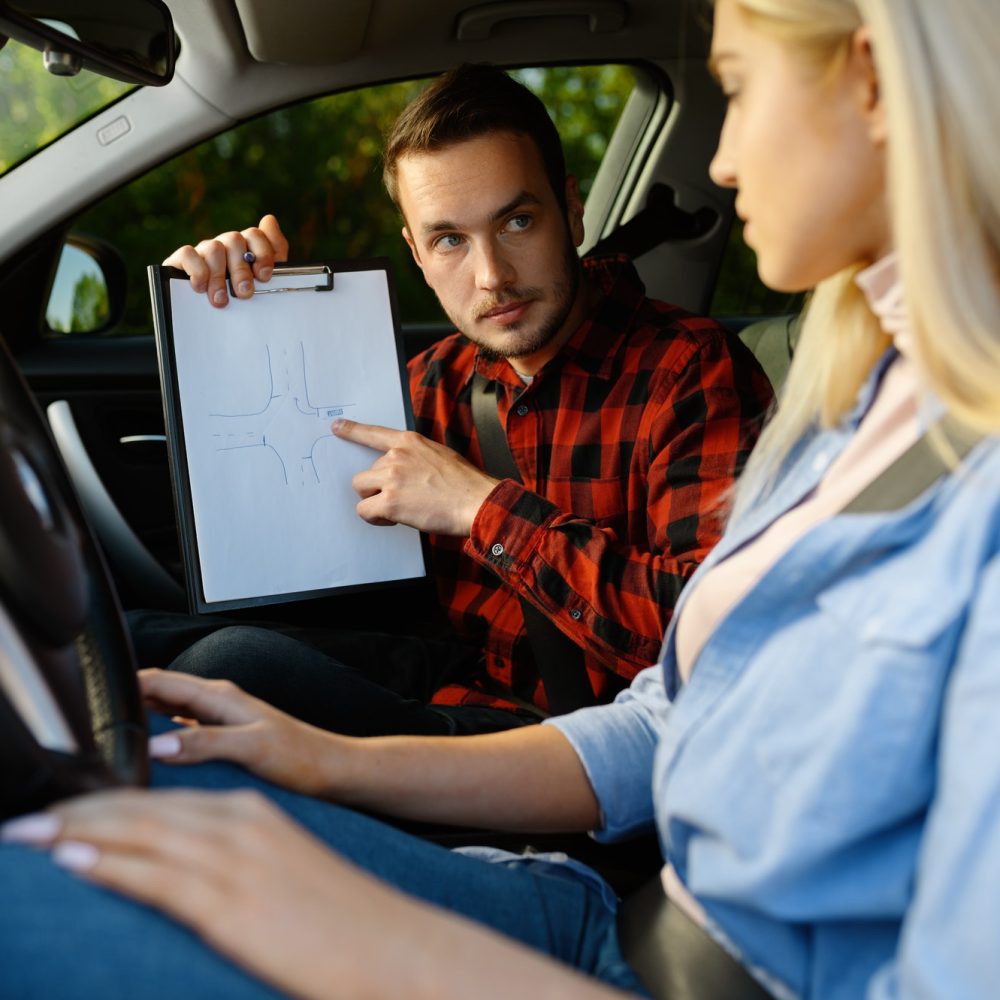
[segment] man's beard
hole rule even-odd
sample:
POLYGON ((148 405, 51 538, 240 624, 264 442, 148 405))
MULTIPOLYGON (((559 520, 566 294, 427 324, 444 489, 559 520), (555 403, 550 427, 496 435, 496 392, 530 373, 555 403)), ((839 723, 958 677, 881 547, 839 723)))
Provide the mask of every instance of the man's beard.
MULTIPOLYGON (((567 232, 562 272, 553 286, 554 310, 551 316, 535 331, 526 331, 522 338, 510 338, 511 334, 518 332, 519 323, 512 324, 502 333, 511 339, 507 347, 500 347, 483 341, 465 330, 460 331, 478 346, 482 355, 491 360, 505 359, 509 360, 532 355, 544 348, 561 330, 573 308, 579 290, 582 273, 581 264, 574 245, 567 232)), ((477 307, 475 319, 479 319, 488 312, 508 302, 536 299, 540 297, 542 290, 534 287, 510 289, 477 307)))

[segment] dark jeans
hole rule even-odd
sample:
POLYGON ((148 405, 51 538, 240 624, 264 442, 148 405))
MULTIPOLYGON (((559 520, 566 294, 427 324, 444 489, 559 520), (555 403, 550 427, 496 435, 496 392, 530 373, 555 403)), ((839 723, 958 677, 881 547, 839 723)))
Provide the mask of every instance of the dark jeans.
MULTIPOLYGON (((0 914, 0 996, 25 1000, 279 1000, 279 994, 221 956, 168 917, 81 880, 54 866, 43 851, 0 843, 0 880, 4 896, 0 914)), ((495 864, 451 852, 352 811, 279 789, 223 762, 176 768, 153 763, 153 787, 190 787, 211 790, 253 788, 262 792, 327 845, 398 889, 468 918, 610 984, 645 995, 619 949, 614 904, 595 876, 583 880, 565 866, 534 863, 530 858, 495 864)), ((153 718, 153 730, 163 731, 165 720, 153 718)), ((337 984, 330 983, 330 996, 338 995, 337 984)))
POLYGON ((273 623, 248 624, 223 618, 147 611, 131 611, 127 616, 140 666, 160 666, 208 678, 232 680, 248 692, 309 723, 344 734, 364 736, 389 734, 454 735, 498 731, 536 722, 537 718, 527 713, 475 706, 428 706, 435 691, 453 681, 470 678, 482 672, 482 651, 462 643, 380 633, 312 629, 273 623))

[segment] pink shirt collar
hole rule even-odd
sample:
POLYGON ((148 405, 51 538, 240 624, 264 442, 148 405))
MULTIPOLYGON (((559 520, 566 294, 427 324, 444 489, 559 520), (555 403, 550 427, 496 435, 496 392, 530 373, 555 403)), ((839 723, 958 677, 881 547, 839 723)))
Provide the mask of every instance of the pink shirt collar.
POLYGON ((905 356, 912 356, 911 346, 912 342, 910 322, 904 299, 902 283, 899 276, 897 252, 893 251, 855 276, 855 281, 865 295, 869 306, 878 319, 884 332, 892 338, 898 351, 905 356))

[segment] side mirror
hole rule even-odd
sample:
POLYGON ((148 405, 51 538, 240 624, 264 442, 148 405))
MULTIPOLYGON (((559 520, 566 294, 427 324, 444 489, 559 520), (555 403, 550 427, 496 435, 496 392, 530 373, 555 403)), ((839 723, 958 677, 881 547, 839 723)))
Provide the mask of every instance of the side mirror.
POLYGON ((126 272, 124 262, 116 249, 104 241, 78 233, 71 233, 64 243, 46 306, 45 319, 50 334, 80 333, 98 333, 112 328, 120 321, 125 302, 126 272))
POLYGON ((7 36, 41 51, 46 67, 56 75, 73 76, 83 68, 130 83, 158 86, 166 85, 173 76, 176 42, 171 15, 162 0, 0 0, 0 43, 7 36))

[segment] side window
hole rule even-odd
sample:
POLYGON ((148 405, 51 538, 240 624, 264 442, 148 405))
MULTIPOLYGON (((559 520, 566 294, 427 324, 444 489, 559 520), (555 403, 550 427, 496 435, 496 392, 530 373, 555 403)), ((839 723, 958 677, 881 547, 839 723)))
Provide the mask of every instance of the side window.
POLYGON ((749 319, 799 312, 803 308, 804 296, 773 291, 762 283, 757 273, 756 256, 743 240, 743 225, 737 218, 732 226, 712 300, 709 314, 715 317, 749 319))
POLYGON ((110 79, 84 68, 70 80, 47 71, 39 52, 29 46, 4 38, 0 48, 0 92, 3 102, 0 117, 0 175, 6 173, 65 133, 134 89, 133 85, 110 79))
MULTIPOLYGON (((200 144, 121 189, 79 217, 73 229, 114 244, 127 264, 127 292, 123 316, 107 332, 118 334, 151 334, 151 323, 145 266, 162 260, 173 248, 236 227, 253 225, 268 211, 278 216, 296 259, 385 255, 393 260, 402 319, 409 324, 444 320, 436 302, 413 263, 400 235, 401 221, 381 185, 381 138, 405 104, 423 88, 423 81, 411 81, 329 96, 278 110, 241 125, 200 144)), ((577 176, 586 196, 627 98, 635 86, 636 71, 626 66, 528 68, 513 73, 543 99, 563 137, 569 171, 577 176)), ((52 336, 75 327, 66 320, 49 324, 52 336)), ((60 289, 57 283, 52 296, 72 299, 75 290, 60 289)))

